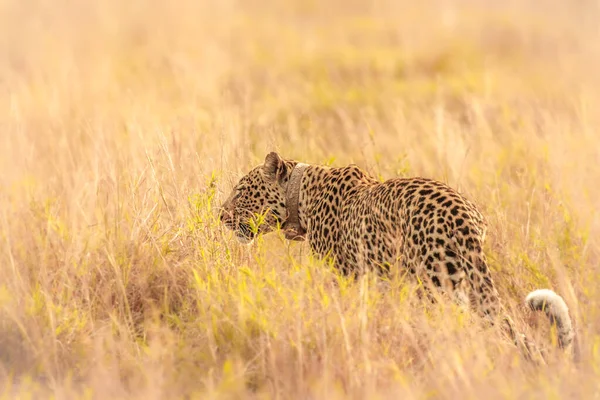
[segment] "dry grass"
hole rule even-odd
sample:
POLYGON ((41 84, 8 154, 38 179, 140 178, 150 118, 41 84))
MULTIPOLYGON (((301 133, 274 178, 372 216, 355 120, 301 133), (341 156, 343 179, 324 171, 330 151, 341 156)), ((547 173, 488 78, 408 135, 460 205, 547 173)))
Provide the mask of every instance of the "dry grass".
POLYGON ((0 0, 0 307, 0 394, 7 398, 318 398, 322 399, 593 398, 600 396, 600 229, 598 210, 600 194, 600 78, 599 11, 597 1, 387 1, 173 1, 0 0), (551 349, 549 366, 536 368, 523 362, 510 343, 448 306, 421 305, 409 286, 396 277, 385 287, 368 278, 349 283, 309 256, 306 244, 286 243, 279 234, 267 235, 251 247, 242 247, 215 220, 215 210, 238 177, 272 150, 306 162, 343 164, 354 162, 381 177, 423 175, 451 183, 479 204, 491 223, 486 250, 501 291, 521 327, 553 350, 545 319, 528 317, 521 304, 528 290, 549 286, 564 296, 577 323, 582 361, 576 366, 551 349))

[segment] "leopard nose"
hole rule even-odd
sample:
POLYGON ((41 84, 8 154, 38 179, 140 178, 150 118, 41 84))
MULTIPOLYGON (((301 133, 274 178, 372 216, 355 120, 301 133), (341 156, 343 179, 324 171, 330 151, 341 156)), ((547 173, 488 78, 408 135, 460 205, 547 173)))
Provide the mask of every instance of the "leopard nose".
POLYGON ((222 208, 219 212, 219 220, 222 222, 226 222, 228 219, 228 212, 223 209, 222 208))

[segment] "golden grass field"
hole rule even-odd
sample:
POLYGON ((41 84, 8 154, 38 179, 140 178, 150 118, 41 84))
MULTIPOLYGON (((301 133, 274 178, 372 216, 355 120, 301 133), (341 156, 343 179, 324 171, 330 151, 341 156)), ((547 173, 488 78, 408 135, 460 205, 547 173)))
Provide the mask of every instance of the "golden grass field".
POLYGON ((593 1, 473 0, 376 1, 338 0, 236 1, 0 0, 0 389, 1 399, 236 399, 240 398, 317 399, 600 399, 600 76, 600 5, 593 1), (385 286, 370 276, 351 282, 309 254, 307 243, 287 243, 280 232, 261 237, 252 246, 243 246, 217 221, 217 209, 239 177, 273 151, 306 162, 339 165, 355 163, 382 179, 398 176, 425 176, 449 183, 478 204, 490 224, 486 249, 495 280, 518 325, 549 351, 548 366, 529 365, 502 335, 446 304, 422 304, 409 285, 396 276, 385 286), (530 289, 551 288, 566 298, 577 329, 581 360, 576 364, 556 350, 546 318, 527 313, 522 302, 530 289))

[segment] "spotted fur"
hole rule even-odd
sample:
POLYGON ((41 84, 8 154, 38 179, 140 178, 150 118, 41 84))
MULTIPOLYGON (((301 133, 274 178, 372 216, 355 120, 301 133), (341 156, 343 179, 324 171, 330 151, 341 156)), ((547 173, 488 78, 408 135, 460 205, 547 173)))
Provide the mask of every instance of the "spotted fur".
MULTIPOLYGON (((380 182, 355 165, 336 168, 317 165, 308 165, 301 180, 298 212, 300 225, 306 232, 306 237, 313 252, 320 256, 333 258, 336 267, 347 274, 357 273, 367 268, 385 272, 396 266, 417 276, 461 302, 469 301, 483 317, 494 323, 502 316, 514 341, 529 352, 531 344, 514 330, 511 320, 505 314, 483 250, 487 227, 485 220, 474 204, 449 186, 440 182, 423 178, 398 178, 380 182)), ((253 169, 241 179, 223 205, 220 217, 223 223, 235 232, 240 240, 247 243, 253 240, 256 234, 269 232, 284 223, 288 214, 285 195, 290 174, 298 162, 282 159, 277 153, 269 153, 263 164, 253 169), (264 222, 256 231, 250 228, 257 215, 263 215, 264 222)), ((574 336, 568 311, 561 297, 550 291, 535 291, 528 296, 527 303, 534 310, 544 309, 551 319, 561 327, 559 342, 562 347, 569 347, 574 336)))

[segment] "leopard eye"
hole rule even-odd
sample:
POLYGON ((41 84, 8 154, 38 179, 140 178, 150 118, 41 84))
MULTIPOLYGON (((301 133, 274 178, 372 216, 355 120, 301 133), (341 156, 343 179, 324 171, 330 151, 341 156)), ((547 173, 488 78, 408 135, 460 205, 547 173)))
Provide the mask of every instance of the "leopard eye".
POLYGON ((240 197, 242 193, 245 188, 245 186, 240 186, 235 189, 236 191, 235 196, 234 194, 234 199, 236 199, 240 197))

